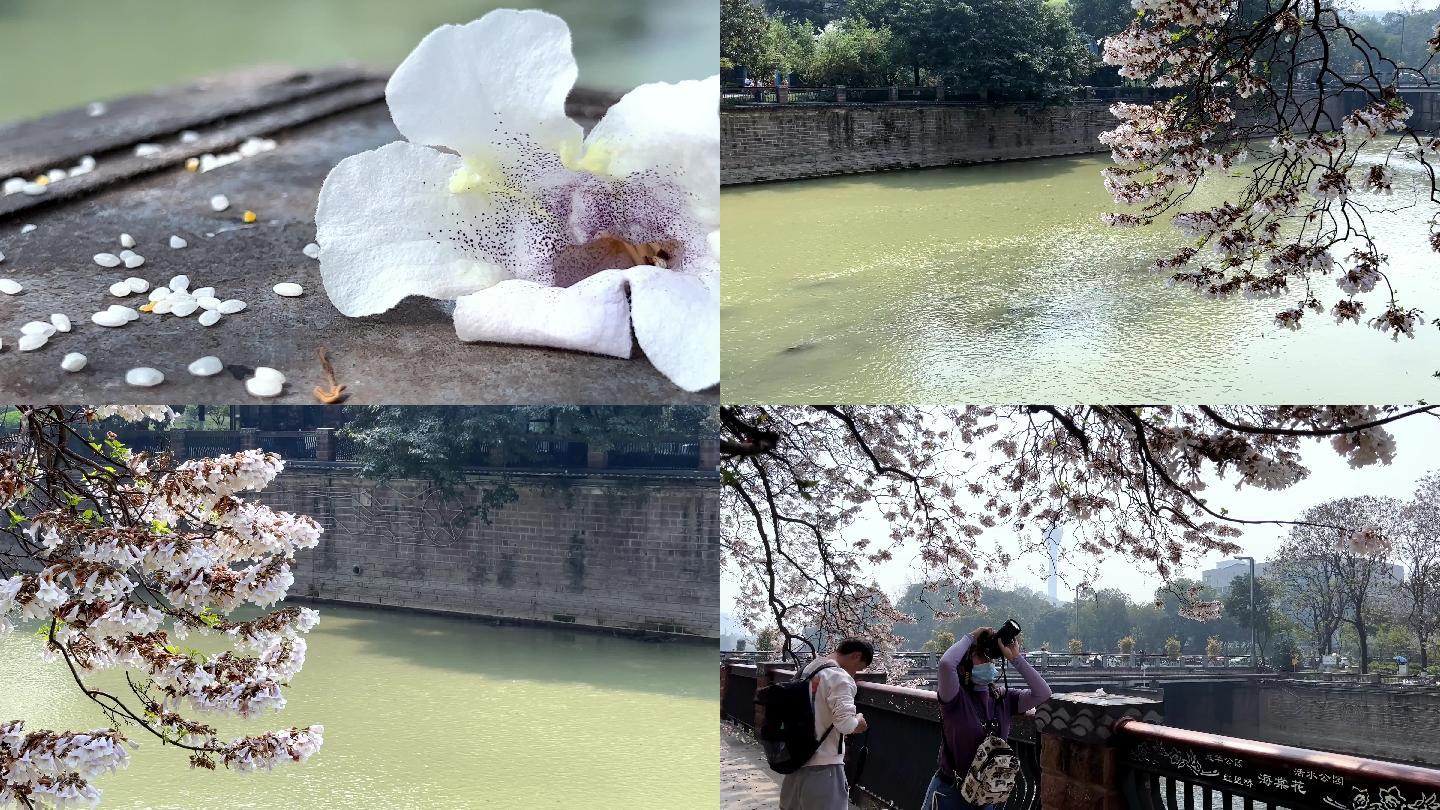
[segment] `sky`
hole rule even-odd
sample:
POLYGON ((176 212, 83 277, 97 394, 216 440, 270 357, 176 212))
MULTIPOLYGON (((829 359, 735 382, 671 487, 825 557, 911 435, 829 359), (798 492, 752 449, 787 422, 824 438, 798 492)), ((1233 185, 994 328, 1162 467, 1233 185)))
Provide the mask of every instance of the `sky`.
MULTIPOLYGON (((1342 496, 1383 495, 1405 499, 1411 496, 1419 479, 1432 471, 1440 471, 1440 419, 1424 414, 1394 422, 1390 427, 1398 448, 1392 464, 1353 469, 1330 448, 1328 441, 1307 441, 1300 450, 1311 475, 1285 490, 1270 491, 1247 487, 1237 491, 1232 483, 1212 483, 1206 494, 1214 508, 1225 508, 1236 518, 1265 519, 1295 519, 1313 505, 1342 496)), ((1141 604, 1149 602, 1160 583, 1157 577, 1139 571, 1127 560, 1113 559, 1101 564, 1095 587, 1119 589, 1141 604)), ((1246 554, 1262 562, 1278 548, 1288 531, 1284 526, 1244 527, 1244 534, 1236 540, 1246 554)), ((912 549, 874 571, 881 586, 894 597, 919 578, 912 549)), ((1026 557, 1011 567, 1009 583, 989 583, 993 586, 1026 586, 1044 594, 1049 563, 1043 558, 1026 557)), ((1061 561, 1058 595, 1063 602, 1071 600, 1079 572, 1061 561)), ((859 521, 847 536, 887 536, 884 521, 877 516, 868 521, 859 521)), ((1200 572, 1229 557, 1210 554, 1194 566, 1178 571, 1178 575, 1200 580, 1200 572)), ((733 613, 735 583, 722 575, 721 594, 722 612, 733 613)))

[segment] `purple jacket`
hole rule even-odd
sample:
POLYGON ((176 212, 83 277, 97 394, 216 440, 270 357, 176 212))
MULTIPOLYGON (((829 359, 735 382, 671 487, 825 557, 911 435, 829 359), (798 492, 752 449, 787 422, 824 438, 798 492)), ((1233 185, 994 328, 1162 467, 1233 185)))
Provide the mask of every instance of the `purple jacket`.
POLYGON ((974 638, 967 633, 942 655, 939 665, 938 695, 941 703, 942 731, 951 759, 947 763, 945 747, 937 754, 938 767, 943 771, 965 772, 969 767, 984 736, 984 725, 987 718, 998 720, 1000 737, 1009 738, 1011 716, 1033 709, 1052 695, 1051 689, 1038 672, 1021 656, 1005 665, 1013 667, 1024 679, 1029 688, 1014 688, 995 701, 988 687, 976 686, 968 690, 962 688, 959 666, 969 654, 974 638))

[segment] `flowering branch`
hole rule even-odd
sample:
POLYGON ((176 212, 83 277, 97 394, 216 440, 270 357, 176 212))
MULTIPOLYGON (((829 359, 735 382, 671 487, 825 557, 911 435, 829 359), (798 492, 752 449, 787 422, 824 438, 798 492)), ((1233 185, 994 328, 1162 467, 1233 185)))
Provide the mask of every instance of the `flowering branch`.
POLYGON ((101 441, 92 437, 92 422, 108 416, 136 419, 168 416, 168 408, 119 407, 89 410, 47 406, 17 406, 22 419, 19 449, 0 453, 0 508, 8 512, 8 525, 0 529, 0 633, 13 631, 15 618, 45 623, 45 659, 63 661, 80 691, 106 715, 113 727, 90 732, 25 731, 20 720, 0 725, 0 806, 94 806, 101 794, 89 780, 128 764, 127 746, 136 747, 119 729, 128 726, 189 752, 192 767, 251 771, 308 759, 322 744, 323 727, 293 728, 228 739, 186 712, 212 712, 248 718, 285 706, 282 690, 304 665, 307 632, 319 621, 315 611, 294 606, 271 611, 245 621, 229 618, 241 606, 270 607, 285 598, 295 552, 316 546, 321 530, 310 518, 276 511, 240 496, 264 488, 284 467, 280 457, 257 450, 176 464, 168 455, 131 454, 111 433, 101 441), (89 685, 86 676, 107 669, 125 669, 130 695, 120 696, 89 685), (193 633, 227 640, 228 650, 211 655, 175 645, 193 633))
MULTIPOLYGON (((1210 297, 1299 298, 1275 316, 1278 325, 1297 330, 1306 312, 1324 312, 1314 281, 1333 272, 1340 291, 1329 311, 1338 323, 1359 323, 1367 310, 1361 297, 1384 285, 1385 308, 1367 322, 1393 338, 1413 335, 1422 311, 1403 306, 1383 269, 1387 262, 1367 227, 1367 216, 1419 206, 1428 217, 1431 247, 1440 252, 1440 192, 1435 172, 1440 138, 1422 136, 1405 123, 1413 112, 1397 90, 1402 79, 1429 87, 1425 72, 1435 58, 1410 68, 1385 57, 1322 0, 1132 0, 1138 15, 1126 30, 1105 40, 1104 60, 1126 78, 1182 91, 1170 98, 1148 104, 1113 104, 1111 111, 1121 123, 1101 136, 1116 165, 1104 170, 1105 185, 1117 203, 1138 207, 1134 213, 1109 213, 1103 219, 1113 226, 1147 225, 1166 215, 1194 243, 1154 263, 1153 269, 1210 297), (1237 197, 1208 208, 1186 209, 1201 178, 1216 170, 1229 171, 1248 163, 1248 180, 1237 197), (1395 191, 1397 170, 1411 176, 1412 200, 1385 208, 1395 191), (1346 115, 1346 92, 1360 95, 1365 103, 1346 115), (1341 264, 1331 253, 1338 247, 1351 251, 1341 264), (1364 65, 1359 75, 1346 72, 1346 64, 1364 65), (1253 143, 1269 141, 1252 156, 1253 143)), ((1440 49, 1439 29, 1429 42, 1431 54, 1440 49)))
POLYGON ((881 652, 895 639, 892 625, 912 619, 893 607, 873 580, 872 568, 901 554, 915 558, 928 605, 942 621, 979 602, 978 581, 1003 575, 1021 554, 1047 555, 1044 532, 1057 524, 1066 526, 1065 559, 1084 565, 1114 554, 1133 561, 1181 597, 1184 615, 1201 620, 1219 617, 1219 603, 1202 601, 1198 590, 1171 588, 1181 567, 1208 553, 1235 553, 1241 526, 1263 524, 1311 527, 1350 542, 1373 543, 1374 527, 1301 519, 1237 516, 1207 498, 1207 485, 1232 476, 1238 485, 1284 490, 1309 474, 1298 453, 1302 441, 1329 439, 1331 449, 1356 468, 1390 461, 1396 448, 1386 426, 1398 420, 1436 414, 1436 405, 1406 410, 1394 407, 1269 407, 1021 406, 922 409, 896 406, 728 406, 721 409, 723 439, 745 449, 723 459, 722 537, 724 561, 740 585, 738 612, 751 629, 773 625, 785 639, 781 651, 796 658, 837 636, 860 634, 878 641, 881 652), (876 517, 889 530, 886 539, 855 536, 876 517), (992 547, 982 545, 982 536, 999 528, 1004 536, 992 547), (753 440, 761 433, 773 437, 763 446, 753 440))

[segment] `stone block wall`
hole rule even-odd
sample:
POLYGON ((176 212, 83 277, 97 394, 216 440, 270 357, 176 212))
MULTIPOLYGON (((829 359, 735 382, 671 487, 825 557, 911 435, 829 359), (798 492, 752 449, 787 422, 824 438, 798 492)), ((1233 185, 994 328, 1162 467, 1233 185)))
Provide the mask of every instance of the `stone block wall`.
POLYGON ((899 105, 815 105, 721 110, 722 184, 750 183, 889 169, 916 168, 1107 151, 1097 137, 1116 123, 1106 103, 1085 102, 1063 106, 1045 107, 1022 105, 973 107, 937 104, 899 105))
POLYGON ((1267 681, 1258 685, 1256 720, 1261 733, 1257 738, 1277 743, 1407 762, 1419 765, 1440 766, 1440 690, 1422 688, 1351 684, 1333 684, 1293 681, 1267 681))
MULTIPOLYGON (((426 481, 377 482, 361 478, 344 465, 293 462, 260 498, 274 507, 312 516, 326 529, 319 547, 299 556, 292 596, 513 619, 718 638, 719 488, 713 475, 518 474, 510 479, 520 498, 492 513, 490 525, 465 513, 479 501, 476 489, 445 496, 426 481)), ((469 479, 475 487, 494 487, 498 478, 479 474, 469 479)))

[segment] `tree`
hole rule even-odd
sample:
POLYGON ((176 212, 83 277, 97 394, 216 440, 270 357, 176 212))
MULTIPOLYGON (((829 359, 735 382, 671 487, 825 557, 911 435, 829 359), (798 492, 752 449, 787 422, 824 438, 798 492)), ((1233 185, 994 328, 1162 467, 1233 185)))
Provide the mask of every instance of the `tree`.
POLYGON ((1429 666, 1428 649, 1440 634, 1440 473, 1432 473, 1422 479, 1412 500, 1405 505, 1394 547, 1395 559, 1406 569, 1407 577, 1398 584, 1404 601, 1402 609, 1406 623, 1416 637, 1421 669, 1429 666))
POLYGON ((1068 642, 1068 649, 1071 655, 1078 655, 1084 653, 1084 646, 1081 640, 1072 638, 1068 642))
POLYGON ((1136 642, 1133 636, 1128 635, 1118 640, 1117 644, 1117 648, 1120 653, 1124 655, 1131 655, 1134 651, 1136 642))
POLYGON ((888 28, 871 26, 863 20, 846 18, 831 23, 824 28, 815 42, 814 55, 805 73, 808 82, 821 85, 872 86, 890 83, 895 69, 893 62, 893 36, 888 28))
POLYGON ((0 455, 0 504, 9 514, 0 532, 0 633, 13 631, 13 620, 37 623, 46 650, 107 719, 110 727, 88 732, 25 730, 23 720, 0 721, 0 804, 27 807, 97 802, 101 793, 89 780, 129 763, 126 731, 187 751, 192 768, 215 769, 219 763, 244 773, 308 759, 322 744, 323 727, 293 728, 224 739, 216 728, 194 718, 192 713, 210 712, 247 718, 284 707, 283 687, 302 670, 306 649, 304 635, 319 621, 316 611, 295 607, 266 610, 284 598, 293 578, 290 567, 297 552, 316 546, 322 529, 308 517, 279 512, 242 496, 264 488, 284 466, 280 457, 257 450, 176 464, 166 455, 133 454, 113 436, 98 432, 98 420, 109 417, 167 419, 168 408, 125 406, 93 409, 19 405, 21 445, 0 455), (180 646, 191 633, 225 644, 225 652, 205 653, 180 646), (124 671, 126 691, 97 686, 91 677, 104 670, 124 671))
POLYGON ((1401 505, 1397 499, 1363 496, 1330 500, 1304 512, 1305 523, 1292 527, 1290 537, 1300 555, 1318 560, 1336 589, 1343 608, 1340 618, 1353 627, 1356 633, 1361 673, 1369 672, 1369 635, 1387 615, 1386 582, 1390 576, 1389 554, 1392 540, 1400 529, 1401 505), (1325 524, 1358 527, 1359 531, 1343 532, 1327 528, 1325 524))
POLYGON ((1173 661, 1179 661, 1182 649, 1181 641, 1177 638, 1172 636, 1164 641, 1164 648, 1166 657, 1173 661))
POLYGON ((1253 618, 1250 611, 1251 604, 1250 575, 1246 573, 1231 580, 1224 599, 1223 608, 1226 614, 1235 618, 1241 628, 1248 632, 1253 625, 1260 658, 1264 659, 1266 650, 1279 618, 1275 609, 1275 586, 1270 579, 1257 577, 1254 590, 1255 612, 1253 618))
POLYGON ((935 634, 924 646, 925 652, 938 653, 942 653, 947 650, 955 643, 956 639, 955 634, 948 630, 939 630, 935 634))
POLYGON ((743 66, 752 68, 760 63, 762 45, 768 23, 764 11, 747 0, 721 0, 720 54, 722 68, 732 68, 743 66))
MULTIPOLYGON (((1016 561, 1010 550, 980 544, 987 530, 1022 539, 1019 554, 1047 555, 1042 529, 1063 520, 1069 531, 1062 555, 1076 559, 1120 556, 1173 588, 1176 568, 1207 553, 1234 553, 1241 527, 1254 524, 1309 525, 1338 537, 1361 529, 1342 520, 1317 521, 1234 515, 1205 491, 1210 481, 1226 475, 1238 485, 1282 490, 1309 474, 1298 453, 1303 441, 1321 440, 1356 467, 1391 459, 1396 447, 1385 425, 1435 411, 1435 407, 1247 407, 1029 406, 949 408, 731 405, 722 407, 722 562, 739 582, 738 614, 776 626, 786 638, 797 639, 833 604, 852 604, 854 616, 879 593, 868 572, 900 551, 917 556, 925 572, 922 586, 939 621, 950 621, 960 608, 980 603, 978 578, 996 578, 1016 561), (889 527, 881 538, 846 534, 863 515, 879 516, 889 527)), ((1178 614, 1196 620, 1218 620, 1221 605, 1195 583, 1176 596, 1178 614)), ((871 619, 907 622, 912 617, 894 608, 865 612, 871 619)))
POLYGON ((1404 304, 1384 271, 1387 261, 1367 225, 1369 215, 1388 206, 1415 208, 1431 225, 1431 247, 1440 252, 1440 190, 1435 177, 1440 138, 1423 135, 1406 124, 1413 111, 1396 89, 1400 80, 1429 85, 1426 73, 1440 44, 1440 28, 1427 30, 1429 53, 1421 64, 1402 65, 1374 47, 1330 3, 1272 0, 1262 3, 1235 3, 1224 0, 1137 0, 1141 11, 1126 30, 1105 41, 1104 62, 1118 67, 1121 77, 1179 91, 1172 97, 1146 104, 1116 104, 1112 109, 1120 123, 1102 136, 1116 165, 1105 170, 1105 184, 1117 203, 1134 209, 1105 216, 1111 226, 1137 226, 1168 217, 1187 240, 1185 247, 1156 261, 1153 268, 1209 297, 1285 298, 1275 319, 1280 326, 1297 330, 1308 313, 1329 312, 1337 322, 1365 323, 1394 337, 1413 335, 1423 313, 1404 304), (1213 172, 1245 172, 1242 190, 1214 206, 1189 211, 1185 205, 1203 176, 1213 172), (1333 272, 1339 289, 1323 296, 1315 284, 1333 272), (1366 302, 1380 307, 1367 319, 1366 302), (1399 185, 1402 200, 1388 201, 1399 185))
POLYGON ((1073 26, 1088 43, 1117 33, 1126 27, 1135 16, 1135 10, 1130 3, 1123 0, 1071 0, 1067 5, 1069 9, 1073 26))
POLYGON ((1220 639, 1215 636, 1211 636, 1207 639, 1206 648, 1206 653, 1207 659, 1214 659, 1220 657, 1223 653, 1223 645, 1220 639))
POLYGON ((1278 549, 1268 564, 1267 578, 1275 583, 1281 597, 1276 602, 1278 610, 1295 624, 1306 629, 1319 655, 1334 653, 1333 639, 1343 621, 1345 602, 1331 559, 1310 546, 1307 538, 1292 537, 1278 549))
POLYGON ((773 628, 768 627, 761 630, 757 636, 755 650, 762 652, 775 652, 778 638, 778 632, 773 628))

